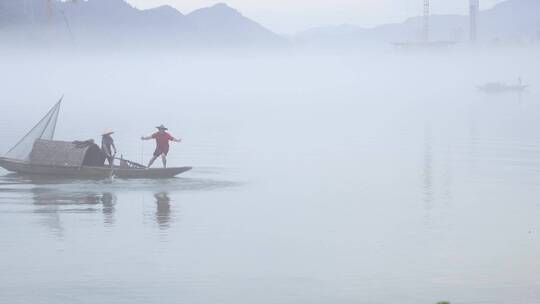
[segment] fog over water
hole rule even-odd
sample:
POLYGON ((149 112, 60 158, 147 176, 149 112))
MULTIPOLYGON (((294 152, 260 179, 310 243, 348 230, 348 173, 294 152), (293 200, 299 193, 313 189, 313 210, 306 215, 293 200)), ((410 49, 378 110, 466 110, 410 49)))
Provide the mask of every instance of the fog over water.
POLYGON ((26 49, 0 48, 1 84, 0 154, 5 152, 65 94, 55 138, 65 140, 98 139, 103 129, 112 127, 119 152, 126 158, 147 162, 153 151, 153 142, 140 142, 140 136, 152 134, 155 126, 163 123, 184 142, 172 145, 168 164, 195 168, 175 179, 162 181, 75 181, 30 179, 0 171, 0 298, 7 303, 394 303, 434 303, 445 299, 455 303, 537 303, 540 296, 540 231, 538 198, 540 194, 540 55, 538 48, 504 48, 496 49, 459 47, 436 52, 405 52, 397 50, 320 51, 294 49, 271 52, 176 52, 172 50, 26 49), (531 86, 526 92, 492 95, 479 92, 475 86, 490 82, 517 83, 518 77, 531 86))

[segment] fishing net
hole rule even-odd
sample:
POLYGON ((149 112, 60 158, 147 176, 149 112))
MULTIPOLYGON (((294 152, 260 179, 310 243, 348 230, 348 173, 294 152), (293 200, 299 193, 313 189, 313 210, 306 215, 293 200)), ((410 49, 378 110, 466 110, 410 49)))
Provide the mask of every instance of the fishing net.
POLYGON ((17 144, 6 153, 5 157, 21 160, 27 160, 32 150, 35 141, 38 139, 52 140, 54 137, 58 116, 62 99, 54 106, 54 107, 50 109, 48 113, 25 135, 17 144))

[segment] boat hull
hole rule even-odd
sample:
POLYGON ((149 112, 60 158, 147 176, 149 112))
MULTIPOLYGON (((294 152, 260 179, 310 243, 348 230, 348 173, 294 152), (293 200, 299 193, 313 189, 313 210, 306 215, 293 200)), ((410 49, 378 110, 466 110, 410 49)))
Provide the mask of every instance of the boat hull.
POLYGON ((166 168, 152 168, 148 169, 126 168, 116 167, 112 168, 106 167, 91 167, 87 166, 77 167, 59 167, 31 164, 27 162, 4 158, 0 158, 0 166, 8 171, 24 175, 32 175, 46 177, 59 177, 81 179, 104 179, 113 176, 123 179, 161 179, 172 178, 193 168, 190 167, 166 168))
POLYGON ((530 86, 526 85, 517 85, 513 86, 507 85, 485 85, 483 86, 477 86, 477 89, 483 92, 492 94, 496 94, 510 92, 523 92, 530 86))

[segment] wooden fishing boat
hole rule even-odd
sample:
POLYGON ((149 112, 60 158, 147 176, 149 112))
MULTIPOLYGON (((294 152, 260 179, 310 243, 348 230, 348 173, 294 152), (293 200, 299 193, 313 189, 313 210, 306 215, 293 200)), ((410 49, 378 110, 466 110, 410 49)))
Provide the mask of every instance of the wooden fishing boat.
POLYGON ((79 168, 56 167, 46 166, 37 166, 26 162, 4 158, 0 158, 0 167, 12 172, 25 175, 40 176, 60 177, 80 179, 104 179, 112 176, 123 179, 159 179, 172 178, 193 168, 190 167, 168 168, 133 169, 126 169, 118 167, 111 168, 101 167, 95 167, 83 166, 79 168))
POLYGON ((24 175, 37 176, 42 176, 81 179, 103 179, 113 177, 124 179, 159 179, 172 178, 193 168, 190 167, 162 168, 125 168, 120 166, 108 167, 103 166, 99 167, 89 166, 53 165, 45 165, 35 164, 31 162, 0 157, 0 166, 8 171, 24 175))
POLYGON ((522 92, 526 90, 529 86, 530 85, 515 84, 517 85, 510 85, 503 83, 489 83, 479 86, 477 86, 477 89, 483 92, 493 94, 509 92, 522 92))
POLYGON ((155 179, 172 178, 193 168, 190 167, 162 168, 148 168, 135 162, 119 158, 119 164, 112 167, 103 165, 105 158, 99 147, 92 141, 80 141, 70 142, 53 140, 55 127, 61 99, 38 124, 13 148, 4 157, 0 157, 0 167, 14 173, 45 177, 61 177, 79 179, 101 179, 113 177, 124 179, 155 179), (36 138, 35 134, 40 134, 36 138))

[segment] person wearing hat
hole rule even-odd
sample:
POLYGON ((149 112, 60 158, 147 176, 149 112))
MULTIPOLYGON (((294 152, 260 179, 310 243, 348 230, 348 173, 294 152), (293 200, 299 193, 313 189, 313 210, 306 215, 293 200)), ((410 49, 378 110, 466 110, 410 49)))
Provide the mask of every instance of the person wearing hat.
POLYGON ((117 152, 116 148, 114 144, 114 141, 111 135, 115 133, 111 129, 107 129, 103 132, 102 136, 101 149, 104 154, 106 159, 111 167, 113 166, 115 156, 117 152))
POLYGON ((161 156, 164 168, 166 168, 167 160, 166 158, 169 150, 169 141, 177 142, 181 142, 181 139, 177 139, 172 136, 167 132, 168 129, 163 125, 156 127, 159 131, 149 136, 145 137, 145 136, 141 137, 142 140, 148 140, 155 139, 156 143, 156 148, 154 152, 153 156, 149 163, 147 167, 150 168, 156 159, 161 156))

